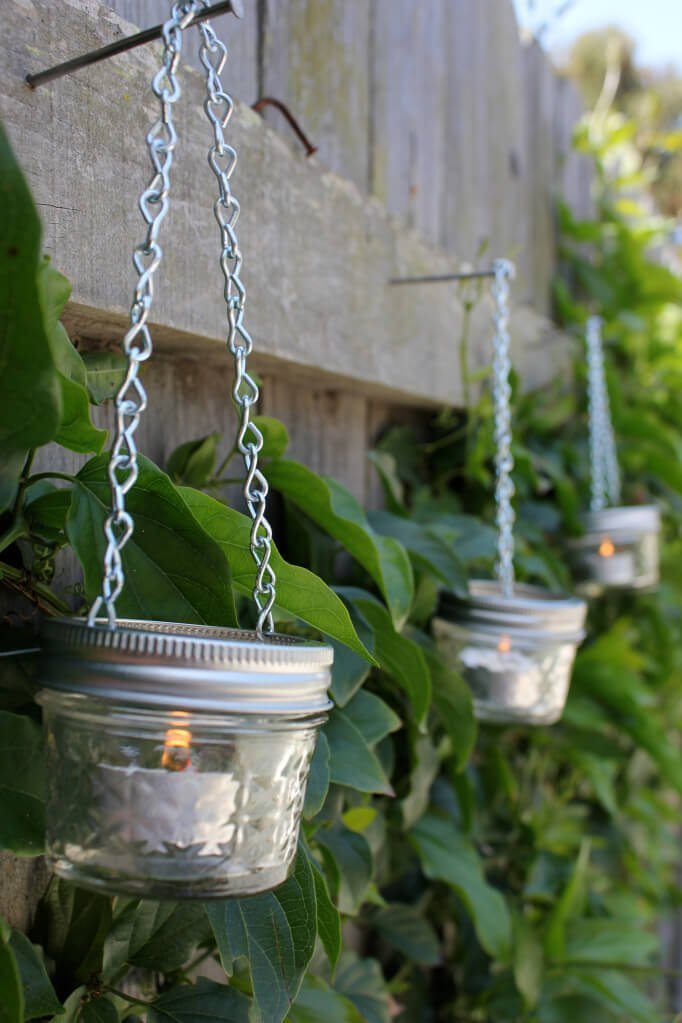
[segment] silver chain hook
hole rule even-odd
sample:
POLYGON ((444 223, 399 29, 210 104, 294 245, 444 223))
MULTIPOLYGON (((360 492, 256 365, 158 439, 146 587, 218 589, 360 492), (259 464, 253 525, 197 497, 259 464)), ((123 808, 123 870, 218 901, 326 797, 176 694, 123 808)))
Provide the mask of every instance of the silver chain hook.
POLYGON ((599 511, 620 501, 620 477, 605 374, 602 339, 602 319, 597 316, 590 316, 586 325, 586 336, 588 379, 588 401, 591 479, 591 511, 599 511))
POLYGON ((241 206, 232 191, 230 180, 237 162, 237 152, 225 139, 224 132, 230 120, 234 107, 233 101, 223 88, 220 78, 227 56, 227 48, 217 36, 207 20, 197 25, 201 35, 199 56, 206 73, 206 96, 204 108, 214 133, 214 140, 209 150, 208 162, 217 179, 219 194, 214 204, 214 214, 220 230, 221 246, 220 263, 223 275, 228 325, 227 346, 234 359, 235 379, 232 394, 240 413, 237 447, 242 456, 245 469, 244 496, 252 522, 250 541, 251 554, 256 564, 256 581, 252 593, 258 614, 256 630, 259 636, 273 631, 272 610, 276 595, 276 577, 271 565, 272 531, 266 516, 268 483, 258 465, 258 455, 263 445, 262 433, 251 419, 251 410, 259 398, 259 388, 247 369, 247 359, 253 348, 252 340, 243 322, 246 297, 246 290, 240 276, 243 259, 235 230, 241 206))
POLYGON ((99 611, 104 603, 109 628, 116 627, 116 602, 124 586, 122 551, 135 530, 133 520, 126 508, 126 496, 137 480, 138 470, 135 434, 141 415, 147 405, 147 395, 139 376, 140 364, 152 355, 152 343, 148 322, 153 299, 153 280, 163 255, 158 239, 161 226, 169 208, 170 176, 177 136, 173 120, 173 106, 180 97, 181 90, 176 74, 182 47, 182 33, 201 8, 200 0, 174 4, 162 32, 164 47, 161 67, 152 80, 152 89, 160 103, 160 115, 147 134, 146 139, 153 170, 152 177, 139 198, 139 207, 147 227, 146 239, 134 249, 133 263, 138 275, 130 312, 130 327, 121 343, 127 362, 126 376, 115 398, 115 434, 108 465, 108 474, 112 498, 112 510, 105 520, 104 530, 107 543, 104 560, 102 591, 89 610, 88 625, 94 625, 99 611))
POLYGON ((492 270, 494 275, 492 289, 494 303, 493 322, 494 326, 493 384, 496 485, 495 493, 496 521, 498 531, 496 573, 504 599, 513 598, 514 578, 514 549, 513 528, 515 517, 512 505, 514 486, 511 476, 514 464, 511 446, 512 442, 510 401, 511 389, 509 378, 511 367, 509 352, 510 341, 509 328, 509 281, 515 277, 515 266, 511 261, 500 259, 493 262, 492 270))

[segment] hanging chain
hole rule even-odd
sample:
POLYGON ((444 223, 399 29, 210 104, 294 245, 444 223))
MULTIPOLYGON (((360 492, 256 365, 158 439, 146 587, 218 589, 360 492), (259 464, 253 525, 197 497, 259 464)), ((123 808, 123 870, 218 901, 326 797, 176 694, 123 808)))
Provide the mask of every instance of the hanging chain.
POLYGON ((588 373, 588 399, 591 473, 591 511, 599 511, 610 505, 618 504, 620 498, 620 477, 605 374, 602 341, 602 319, 595 315, 587 320, 586 335, 588 373))
POLYGON ((208 162, 218 181, 219 195, 214 204, 214 214, 220 229, 221 245, 220 263, 223 275, 228 324, 227 345, 234 358, 235 378, 232 394, 240 413, 237 447, 242 456, 246 473, 243 492, 252 521, 250 539, 251 553, 257 567, 253 597, 258 611, 257 630, 259 636, 273 631, 272 610, 275 600, 275 574, 271 565, 272 530, 266 516, 268 483, 258 466, 258 455, 263 445, 262 433, 251 419, 251 411, 259 399, 259 388, 247 369, 247 359, 252 350, 252 340, 243 322, 246 290, 240 276, 242 256, 235 230, 241 206, 232 192, 230 180, 237 162, 237 152, 225 139, 224 133, 232 114, 234 105, 232 99, 223 89, 220 78, 227 56, 227 48, 218 38, 208 22, 197 24, 201 34, 200 59, 206 73, 207 94, 204 108, 213 129, 214 141, 209 150, 208 162))
POLYGON ((173 120, 173 107, 182 93, 176 74, 182 46, 182 33, 202 7, 199 0, 183 3, 174 3, 162 31, 164 46, 162 65, 152 81, 152 90, 160 102, 160 115, 147 134, 146 140, 153 169, 152 177, 139 199, 139 207, 147 227, 146 239, 134 249, 133 261, 138 277, 130 313, 130 327, 123 340, 122 346, 127 360, 126 376, 115 398, 115 435, 108 466, 108 474, 112 498, 112 510, 105 522, 106 551, 101 595, 96 598, 89 612, 88 623, 93 626, 100 608, 104 605, 110 629, 116 626, 115 604, 124 586, 122 552, 134 529, 133 519, 126 509, 126 496, 137 480, 138 471, 135 433, 142 413, 147 405, 147 395, 139 376, 140 364, 152 355, 152 341, 147 321, 152 307, 154 275, 162 260, 162 251, 158 240, 161 226, 169 207, 170 175, 177 135, 173 120))
POLYGON ((509 282, 515 275, 514 263, 500 258, 494 262, 492 268, 494 276, 492 288, 494 303, 493 323, 494 327, 493 389, 496 480, 495 500, 496 504, 496 520, 498 531, 498 547, 496 572, 503 596, 507 600, 513 596, 514 578, 514 542, 513 538, 514 512, 512 505, 514 486, 511 476, 513 466, 510 400, 511 390, 509 379, 511 364, 509 353, 510 338, 509 331, 509 282))

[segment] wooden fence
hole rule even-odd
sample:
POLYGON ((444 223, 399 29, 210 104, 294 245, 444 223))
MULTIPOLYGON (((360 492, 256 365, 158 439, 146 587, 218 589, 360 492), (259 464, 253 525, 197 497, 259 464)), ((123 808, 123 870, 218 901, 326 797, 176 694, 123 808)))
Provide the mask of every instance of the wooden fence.
MULTIPOLYGON (((386 423, 420 415, 441 403, 464 403, 458 351, 463 325, 462 291, 455 286, 391 287, 389 278, 487 264, 495 256, 509 256, 518 262, 513 337, 515 362, 526 385, 540 385, 554 374, 568 346, 550 323, 550 285, 555 263, 554 202, 560 194, 580 212, 589 210, 589 168, 570 151, 570 138, 581 108, 572 86, 556 77, 541 50, 520 44, 510 0, 245 0, 245 18, 221 17, 231 54, 224 81, 239 99, 231 135, 241 155, 234 182, 243 205, 240 230, 249 295, 249 318, 263 379, 262 412, 283 417, 292 434, 293 453, 316 469, 335 475, 370 505, 380 499, 365 453, 386 423), (248 107, 265 94, 287 103, 320 151, 308 161, 279 114, 269 110, 265 122, 248 107)), ((151 45, 32 92, 23 76, 132 31, 122 17, 144 26, 162 20, 168 5, 159 0, 4 0, 1 50, 0 110, 43 215, 45 248, 75 285, 65 322, 81 347, 118 345, 132 291, 130 252, 142 233, 136 198, 149 172, 143 137, 154 112, 148 85, 159 56, 151 45)), ((151 402, 140 432, 141 448, 161 463, 177 443, 219 429, 228 439, 235 429, 229 400, 230 370, 223 349, 224 326, 210 175, 205 165, 209 133, 201 115, 202 83, 197 73, 184 74, 179 147, 153 333, 159 355, 145 369, 151 402)), ((4 857, 0 870, 0 912, 21 927, 41 887, 41 868, 4 857)), ((473 369, 486 365, 490 356, 490 308, 480 300, 467 335, 473 369)))

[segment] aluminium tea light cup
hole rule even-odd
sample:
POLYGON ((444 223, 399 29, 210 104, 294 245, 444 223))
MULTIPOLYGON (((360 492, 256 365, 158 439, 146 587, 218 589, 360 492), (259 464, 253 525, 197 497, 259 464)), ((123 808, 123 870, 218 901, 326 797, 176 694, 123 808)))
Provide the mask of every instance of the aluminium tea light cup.
POLYGON ((245 631, 198 626, 120 620, 115 630, 74 619, 47 621, 44 631, 39 700, 43 707, 48 739, 48 793, 47 851, 56 873, 85 887, 162 898, 242 896, 269 889, 285 880, 295 856, 307 778, 318 731, 331 704, 327 696, 333 648, 286 636, 268 635, 261 640, 245 631))
POLYGON ((659 549, 660 511, 657 505, 610 507, 590 512, 585 519, 585 534, 571 543, 570 552, 575 577, 580 592, 588 596, 595 596, 608 590, 647 590, 655 588, 659 579, 659 549))
POLYGON ((566 701, 576 649, 584 637, 585 603, 577 598, 555 594, 541 587, 516 584, 513 597, 503 597, 499 583, 491 580, 471 580, 468 598, 442 592, 433 630, 439 648, 450 664, 454 662, 471 689, 476 717, 487 722, 550 725, 560 719, 566 701))

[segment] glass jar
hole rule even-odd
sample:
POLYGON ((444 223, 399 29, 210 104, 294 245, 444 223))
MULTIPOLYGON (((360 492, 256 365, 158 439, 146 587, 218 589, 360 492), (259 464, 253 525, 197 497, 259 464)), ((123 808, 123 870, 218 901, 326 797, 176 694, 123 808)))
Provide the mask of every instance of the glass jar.
POLYGON ((460 672, 471 689, 476 717, 487 722, 515 722, 538 725, 555 723, 562 714, 568 692, 572 667, 577 647, 584 637, 585 603, 580 599, 554 594, 540 587, 516 584, 512 598, 503 598, 498 582, 484 580, 471 580, 468 597, 460 597, 448 592, 442 594, 433 626, 434 635, 441 651, 449 663, 460 672))
POLYGON ((40 695, 47 730, 48 766, 47 850, 57 874, 87 887, 161 898, 205 898, 252 894, 269 889, 285 880, 295 855, 308 773, 318 730, 330 705, 327 695, 333 649, 280 635, 257 640, 252 633, 206 627, 123 621, 115 630, 71 620, 46 624, 40 695))
POLYGON ((575 577, 580 592, 588 596, 597 595, 608 589, 643 590, 655 588, 659 578, 659 549, 660 511, 657 505, 615 507, 589 513, 585 518, 585 534, 571 543, 570 552, 575 577))

